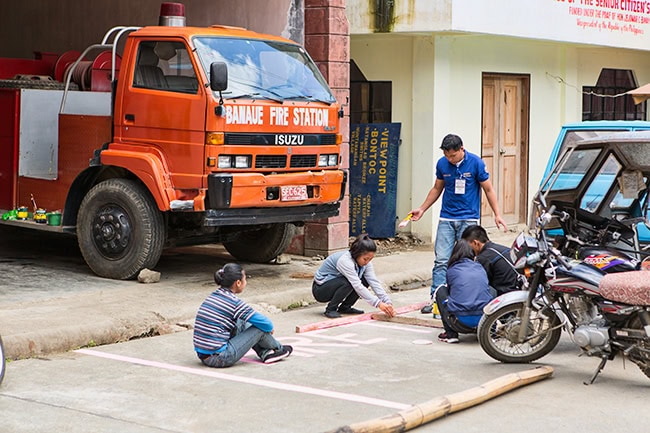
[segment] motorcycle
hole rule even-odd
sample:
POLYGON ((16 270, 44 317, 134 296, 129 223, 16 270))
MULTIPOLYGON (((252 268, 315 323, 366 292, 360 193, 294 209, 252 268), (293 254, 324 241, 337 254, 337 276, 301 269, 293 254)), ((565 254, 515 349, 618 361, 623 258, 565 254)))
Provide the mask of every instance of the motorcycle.
POLYGON ((549 241, 545 227, 552 219, 566 218, 566 212, 557 210, 555 205, 548 206, 541 200, 535 230, 530 236, 522 232, 513 243, 510 253, 513 265, 523 277, 523 290, 510 292, 496 298, 484 307, 484 314, 479 323, 477 333, 480 346, 493 359, 506 363, 528 363, 541 358, 551 352, 559 342, 563 327, 586 355, 600 357, 601 362, 587 384, 592 384, 603 369, 607 361, 620 354, 638 366, 645 375, 650 378, 650 280, 643 271, 630 271, 608 272, 582 260, 571 260, 549 241))

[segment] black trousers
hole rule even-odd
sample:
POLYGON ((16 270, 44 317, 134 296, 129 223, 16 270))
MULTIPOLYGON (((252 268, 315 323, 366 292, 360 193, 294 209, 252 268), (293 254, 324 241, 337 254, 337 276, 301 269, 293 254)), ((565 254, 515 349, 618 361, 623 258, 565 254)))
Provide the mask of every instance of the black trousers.
POLYGON ((446 284, 438 287, 436 294, 436 303, 438 307, 445 332, 449 335, 456 335, 460 333, 467 334, 476 333, 476 328, 471 328, 459 321, 454 314, 449 312, 446 301, 449 296, 448 286, 446 284))
MULTIPOLYGON (((322 284, 313 283, 312 288, 312 293, 315 299, 319 302, 327 302, 326 311, 335 311, 340 307, 352 307, 359 297, 348 280, 343 275, 330 280, 322 284)), ((369 284, 363 277, 360 281, 368 288, 369 284)))

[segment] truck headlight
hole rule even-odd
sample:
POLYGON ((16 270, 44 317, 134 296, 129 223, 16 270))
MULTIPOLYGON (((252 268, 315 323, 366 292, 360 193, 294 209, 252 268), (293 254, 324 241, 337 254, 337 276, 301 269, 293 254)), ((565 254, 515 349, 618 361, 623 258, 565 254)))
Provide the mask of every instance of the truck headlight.
POLYGON ((250 157, 248 156, 244 156, 238 155, 236 156, 235 157, 235 168, 250 168, 251 164, 250 163, 250 157))
POLYGON ((218 158, 218 168, 224 168, 224 169, 233 167, 232 166, 232 157, 227 155, 220 155, 218 158))
POLYGON ((251 167, 251 155, 219 155, 218 160, 218 168, 225 169, 233 168, 242 169, 246 169, 251 167))
POLYGON ((319 155, 319 159, 318 164, 319 167, 323 167, 327 166, 328 159, 328 155, 319 155))
POLYGON ((337 166, 338 164, 338 154, 321 154, 323 155, 319 155, 318 166, 320 167, 337 166))

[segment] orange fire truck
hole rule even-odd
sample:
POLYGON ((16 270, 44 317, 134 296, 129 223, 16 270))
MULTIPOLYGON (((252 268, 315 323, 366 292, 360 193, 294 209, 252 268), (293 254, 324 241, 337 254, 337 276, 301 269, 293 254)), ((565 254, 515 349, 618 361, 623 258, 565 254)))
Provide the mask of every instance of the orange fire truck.
POLYGON ((218 26, 206 28, 186 27, 183 4, 163 3, 158 27, 116 27, 108 31, 103 40, 81 52, 72 51, 60 55, 38 54, 34 60, 0 58, 0 213, 35 204, 48 211, 61 210, 61 225, 51 225, 29 219, 3 219, 1 223, 76 234, 85 262, 97 275, 117 279, 134 278, 142 269, 155 267, 165 247, 221 242, 236 259, 258 262, 270 261, 285 250, 291 239, 293 225, 337 215, 347 179, 340 167, 340 107, 313 61, 302 47, 284 38, 251 32, 241 28, 218 26))

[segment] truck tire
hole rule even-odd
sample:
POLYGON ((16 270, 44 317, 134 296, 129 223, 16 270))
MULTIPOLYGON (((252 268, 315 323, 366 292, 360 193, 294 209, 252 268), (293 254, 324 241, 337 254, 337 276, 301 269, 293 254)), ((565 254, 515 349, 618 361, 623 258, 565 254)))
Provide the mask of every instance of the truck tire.
POLYGON ((124 179, 109 179, 94 186, 84 198, 80 207, 77 224, 77 234, 79 247, 86 262, 93 272, 102 277, 124 280, 134 278, 142 269, 155 267, 162 253, 165 240, 165 228, 162 214, 146 189, 135 181, 124 179))
POLYGON ((280 223, 256 230, 242 232, 237 235, 236 239, 222 243, 227 250, 236 260, 258 263, 266 263, 274 259, 285 251, 290 243, 294 233, 292 225, 287 223, 280 223))

